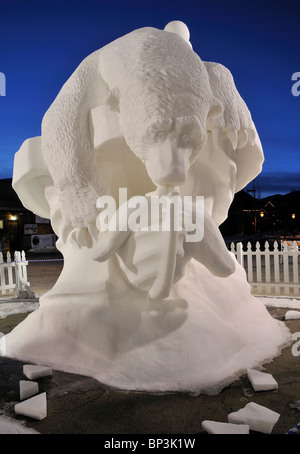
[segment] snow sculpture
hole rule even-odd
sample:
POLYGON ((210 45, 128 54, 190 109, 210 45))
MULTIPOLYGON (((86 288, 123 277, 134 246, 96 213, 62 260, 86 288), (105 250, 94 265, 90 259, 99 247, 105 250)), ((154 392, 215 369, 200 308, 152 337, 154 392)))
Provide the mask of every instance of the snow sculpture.
POLYGON ((65 84, 44 117, 41 136, 27 140, 16 154, 13 185, 24 205, 39 215, 50 219, 58 237, 57 246, 64 256, 64 268, 55 286, 40 299, 40 307, 1 341, 1 354, 63 370, 93 376, 106 385, 129 390, 217 393, 247 368, 254 368, 278 355, 291 336, 284 324, 271 318, 264 306, 252 296, 243 270, 226 248, 217 226, 225 220, 235 192, 241 189, 261 171, 263 156, 261 144, 249 111, 236 89, 231 73, 222 64, 205 62, 192 50, 186 25, 174 20, 163 30, 148 28, 138 29, 98 50, 84 60, 65 84), (178 218, 170 218, 169 229, 151 228, 161 226, 173 195, 180 199, 204 196, 204 205, 192 199, 177 211, 178 218), (197 219, 195 241, 187 237, 187 229, 177 230, 177 221, 187 211, 197 219), (149 220, 147 216, 150 202, 162 196, 163 213, 149 220), (130 215, 144 219, 138 230, 128 228, 130 215), (104 213, 110 221, 108 231, 102 229, 104 213), (134 213, 134 202, 148 202, 134 213), (117 230, 110 227, 117 214, 119 222, 117 230))

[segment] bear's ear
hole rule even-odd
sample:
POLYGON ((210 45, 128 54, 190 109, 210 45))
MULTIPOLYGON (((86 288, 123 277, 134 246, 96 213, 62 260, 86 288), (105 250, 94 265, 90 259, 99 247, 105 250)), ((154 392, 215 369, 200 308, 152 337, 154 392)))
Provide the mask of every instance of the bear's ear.
POLYGON ((105 104, 111 111, 115 112, 119 112, 119 108, 120 92, 118 88, 116 87, 108 92, 105 97, 104 100, 105 104))

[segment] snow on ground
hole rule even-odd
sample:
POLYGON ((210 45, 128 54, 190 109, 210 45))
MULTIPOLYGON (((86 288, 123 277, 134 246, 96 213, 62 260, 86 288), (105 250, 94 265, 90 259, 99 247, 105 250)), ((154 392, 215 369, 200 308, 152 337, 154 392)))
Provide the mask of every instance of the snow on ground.
POLYGON ((16 314, 31 312, 37 309, 39 305, 40 304, 36 301, 20 301, 7 300, 3 301, 0 301, 0 319, 6 318, 9 316, 16 314))
POLYGON ((13 420, 7 417, 0 416, 0 435, 3 434, 38 434, 40 433, 32 429, 26 428, 21 422, 13 420))
MULTIPOLYGON (((25 300, 21 301, 10 299, 0 300, 0 319, 2 319, 10 316, 16 314, 31 312, 35 310, 39 307, 38 301, 25 300)), ((12 419, 6 416, 0 415, 0 434, 38 434, 38 432, 27 428, 20 422, 12 419)), ((286 308, 293 309, 300 309, 300 298, 276 297, 270 297, 256 296, 265 306, 286 308)), ((4 334, 0 333, 0 337, 4 334)))
POLYGON ((260 296, 262 297, 256 297, 260 300, 267 306, 272 307, 291 308, 296 309, 300 309, 300 298, 279 297, 267 297, 269 296, 264 297, 260 296))

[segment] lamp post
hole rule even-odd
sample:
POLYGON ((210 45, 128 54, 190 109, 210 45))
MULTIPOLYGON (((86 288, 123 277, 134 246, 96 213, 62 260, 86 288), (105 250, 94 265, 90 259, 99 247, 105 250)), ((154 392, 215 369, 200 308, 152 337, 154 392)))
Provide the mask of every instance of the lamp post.
POLYGON ((243 209, 243 212, 253 213, 254 215, 254 232, 257 233, 257 222, 259 218, 258 217, 258 212, 259 214, 259 215, 262 219, 265 215, 265 212, 263 210, 259 209, 243 209))

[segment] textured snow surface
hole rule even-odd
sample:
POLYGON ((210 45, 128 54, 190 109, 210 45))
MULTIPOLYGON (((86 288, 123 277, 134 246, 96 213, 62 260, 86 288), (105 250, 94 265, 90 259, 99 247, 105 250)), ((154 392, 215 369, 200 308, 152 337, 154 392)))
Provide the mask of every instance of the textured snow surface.
POLYGON ((291 335, 284 323, 272 318, 261 300, 252 296, 242 268, 238 266, 236 272, 225 279, 214 276, 198 262, 193 261, 187 266, 185 277, 175 285, 171 296, 168 300, 151 301, 146 296, 131 289, 115 276, 114 293, 108 294, 104 285, 102 291, 84 295, 50 294, 40 301, 40 308, 32 313, 10 333, 0 339, 0 354, 56 369, 91 376, 103 383, 120 389, 152 391, 177 391, 216 394, 250 368, 255 369, 279 355, 282 348, 291 341, 291 335))

